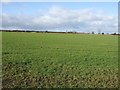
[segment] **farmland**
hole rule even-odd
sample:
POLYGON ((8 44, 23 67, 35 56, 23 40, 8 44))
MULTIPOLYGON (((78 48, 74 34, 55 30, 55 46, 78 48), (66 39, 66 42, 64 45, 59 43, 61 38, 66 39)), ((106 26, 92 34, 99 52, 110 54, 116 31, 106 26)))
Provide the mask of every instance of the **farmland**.
POLYGON ((117 88, 118 86, 118 36, 107 35, 83 34, 69 34, 47 33, 41 33, 9 32, 3 32, 2 35, 2 65, 3 65, 2 69, 3 79, 2 84, 3 82, 3 88, 10 88, 14 87, 19 88, 29 88, 33 87, 42 88, 92 88, 98 87, 96 88, 117 88))

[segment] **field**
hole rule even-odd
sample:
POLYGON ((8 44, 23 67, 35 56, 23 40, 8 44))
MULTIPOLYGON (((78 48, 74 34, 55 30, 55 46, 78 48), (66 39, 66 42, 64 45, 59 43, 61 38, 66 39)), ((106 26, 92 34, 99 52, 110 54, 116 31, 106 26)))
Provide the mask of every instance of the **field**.
POLYGON ((3 39, 2 44, 2 60, 3 68, 2 66, 3 79, 2 84, 3 82, 3 88, 10 88, 14 87, 19 88, 29 88, 33 87, 40 88, 96 88, 94 87, 101 88, 117 88, 118 86, 118 36, 108 35, 83 34, 68 34, 46 33, 41 33, 9 32, 3 32, 2 35, 3 39))

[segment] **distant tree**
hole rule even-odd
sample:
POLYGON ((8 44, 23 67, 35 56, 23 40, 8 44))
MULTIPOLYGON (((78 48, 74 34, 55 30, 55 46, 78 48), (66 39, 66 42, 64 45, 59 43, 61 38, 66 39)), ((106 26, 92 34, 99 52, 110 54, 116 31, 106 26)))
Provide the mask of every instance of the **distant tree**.
POLYGON ((74 30, 70 30, 72 31, 67 31, 67 33, 78 33, 74 30))
POLYGON ((113 35, 118 35, 116 33, 112 33, 114 34, 110 34, 113 35))
POLYGON ((47 33, 49 31, 46 30, 45 32, 47 33))
POLYGON ((91 33, 94 34, 94 32, 91 33))
POLYGON ((72 31, 72 33, 78 33, 76 31, 72 31))
POLYGON ((104 33, 101 34, 104 35, 104 33))
POLYGON ((113 34, 116 35, 116 32, 113 34))

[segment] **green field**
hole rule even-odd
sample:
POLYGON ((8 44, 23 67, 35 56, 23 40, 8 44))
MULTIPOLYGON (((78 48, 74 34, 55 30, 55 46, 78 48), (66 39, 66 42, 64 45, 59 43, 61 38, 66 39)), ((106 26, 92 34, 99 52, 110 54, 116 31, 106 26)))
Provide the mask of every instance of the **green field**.
POLYGON ((118 87, 118 36, 108 35, 83 34, 69 34, 41 33, 9 32, 3 32, 2 35, 2 46, 2 56, 3 72, 2 70, 3 75, 3 79, 2 83, 4 88, 12 87, 21 88, 29 88, 31 87, 44 88, 89 88, 87 87, 93 88, 97 87, 98 88, 114 88, 118 87))

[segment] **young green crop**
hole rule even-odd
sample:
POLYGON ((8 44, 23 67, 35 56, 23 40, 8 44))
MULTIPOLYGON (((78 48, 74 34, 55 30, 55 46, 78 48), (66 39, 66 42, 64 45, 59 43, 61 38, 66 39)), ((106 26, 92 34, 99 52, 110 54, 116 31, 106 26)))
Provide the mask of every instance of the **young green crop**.
POLYGON ((2 52, 3 56, 2 55, 3 63, 3 86, 6 87, 47 87, 45 88, 54 87, 62 88, 64 87, 71 88, 75 88, 79 87, 83 88, 92 87, 92 88, 97 87, 97 88, 102 87, 114 88, 118 87, 118 36, 106 35, 84 34, 64 34, 42 33, 28 33, 8 32, 3 32, 3 48, 2 52), (6 84, 10 80, 11 84, 6 84), (13 74, 9 75, 10 71, 13 74))

